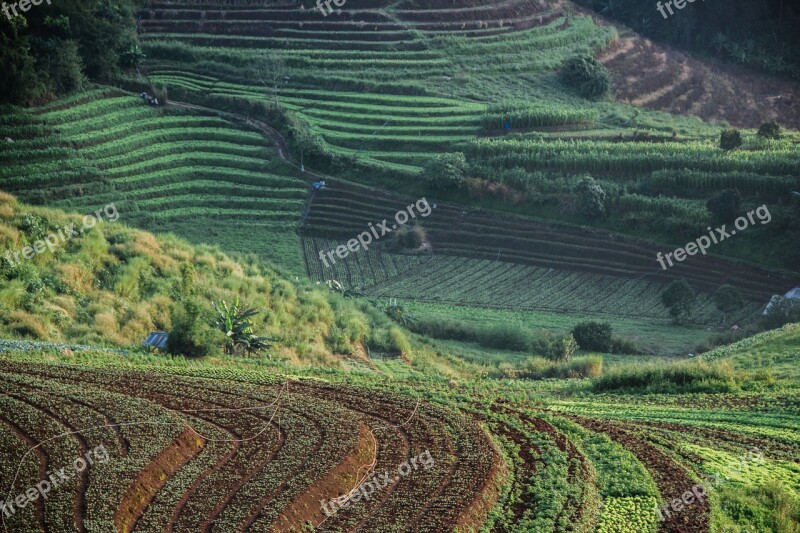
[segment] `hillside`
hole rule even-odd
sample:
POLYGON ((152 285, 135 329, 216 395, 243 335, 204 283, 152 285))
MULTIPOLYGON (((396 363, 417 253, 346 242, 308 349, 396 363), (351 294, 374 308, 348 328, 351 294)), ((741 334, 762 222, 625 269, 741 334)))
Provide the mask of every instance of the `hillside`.
POLYGON ((794 23, 800 13, 778 0, 733 0, 727 5, 693 2, 665 23, 631 0, 86 0, 6 5, 0 21, 0 341, 0 521, 8 532, 83 533, 394 531, 470 533, 796 533, 800 532, 800 130, 794 23))
POLYGON ((203 317, 213 316, 212 302, 241 300, 244 306, 259 309, 253 327, 262 335, 276 338, 271 354, 302 365, 342 366, 340 355, 364 356, 364 344, 369 339, 374 349, 393 351, 389 330, 393 328, 388 319, 377 313, 366 313, 327 290, 288 280, 252 256, 243 256, 240 261, 233 260, 216 247, 205 245, 194 247, 173 235, 157 236, 124 226, 127 213, 114 203, 104 206, 97 215, 78 215, 18 204, 12 196, 0 194, 0 316, 0 338, 27 338, 39 341, 131 347, 141 345, 150 332, 192 327, 192 335, 199 335, 197 350, 211 347, 208 355, 219 354, 223 339, 202 327, 203 317), (20 252, 42 238, 54 245, 52 251, 46 246, 29 261, 20 252), (70 227, 78 234, 73 236, 62 229, 70 227))

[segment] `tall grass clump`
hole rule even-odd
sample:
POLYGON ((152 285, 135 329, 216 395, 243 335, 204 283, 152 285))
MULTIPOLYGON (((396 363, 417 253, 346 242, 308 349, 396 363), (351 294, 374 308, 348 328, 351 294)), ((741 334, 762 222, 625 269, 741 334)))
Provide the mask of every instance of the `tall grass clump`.
POLYGON ((592 390, 597 393, 609 392, 626 393, 680 393, 689 392, 718 393, 733 392, 741 388, 741 375, 737 373, 729 362, 723 361, 709 363, 702 361, 684 361, 672 364, 650 363, 623 367, 604 374, 593 383, 592 390))

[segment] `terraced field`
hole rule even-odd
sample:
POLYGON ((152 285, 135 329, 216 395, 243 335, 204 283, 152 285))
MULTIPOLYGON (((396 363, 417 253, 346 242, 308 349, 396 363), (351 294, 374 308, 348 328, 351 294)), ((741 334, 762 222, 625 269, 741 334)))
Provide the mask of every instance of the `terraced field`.
POLYGON ((488 5, 427 2, 369 3, 348 2, 347 6, 326 18, 312 6, 284 6, 271 2, 255 2, 242 7, 190 2, 150 4, 139 27, 148 52, 156 61, 147 70, 153 83, 188 90, 196 96, 222 95, 267 102, 276 97, 281 107, 296 112, 335 154, 399 173, 414 174, 433 153, 444 151, 455 143, 476 137, 485 105, 480 98, 466 95, 464 84, 473 76, 489 77, 543 74, 577 51, 593 50, 607 43, 612 32, 595 26, 589 17, 567 18, 560 4, 525 0, 509 0, 488 5), (264 57, 265 51, 283 63, 280 84, 243 83, 241 74, 264 57), (202 61, 216 61, 230 66, 226 72, 210 76, 202 61), (173 59, 178 53, 191 61, 173 59))
POLYGON ((245 382, 223 374, 199 377, 108 371, 97 373, 78 368, 57 368, 3 363, 2 376, 4 401, 3 432, 4 456, 16 459, 3 462, 3 480, 15 480, 8 492, 23 491, 38 473, 73 463, 71 458, 103 444, 109 453, 108 462, 85 469, 85 475, 4 521, 12 530, 167 531, 299 530, 310 523, 325 531, 379 526, 388 520, 400 527, 434 531, 460 524, 480 524, 485 517, 461 497, 465 493, 482 494, 489 485, 498 483, 497 456, 485 432, 462 416, 455 417, 438 407, 389 394, 374 394, 367 398, 354 388, 299 382, 245 382), (399 464, 428 450, 435 463, 389 484, 375 499, 328 518, 319 505, 319 498, 332 499, 350 490, 369 464, 369 471, 396 471, 399 464), (104 506, 87 506, 82 502, 95 500, 103 494, 104 506), (20 476, 12 475, 16 462, 20 462, 20 476), (29 442, 42 443, 31 454, 29 442))
POLYGON ((216 116, 180 109, 154 110, 132 94, 106 88, 100 88, 10 117, 4 117, 6 134, 14 138, 13 148, 1 152, 0 186, 27 202, 41 203, 83 213, 90 213, 113 202, 126 223, 150 229, 176 232, 196 242, 215 242, 224 244, 232 251, 254 251, 292 269, 299 263, 297 240, 294 231, 306 197, 307 184, 295 177, 292 167, 279 160, 268 139, 261 133, 216 116), (255 243, 252 234, 242 236, 241 229, 245 226, 258 229, 263 238, 255 243))
MULTIPOLYGON (((103 365, 74 365, 58 354, 47 365, 20 354, 2 356, 0 380, 4 411, 0 420, 0 446, 9 459, 1 464, 5 492, 13 496, 38 483, 45 471, 71 466, 75 458, 103 445, 107 460, 94 462, 83 472, 4 520, 10 530, 163 531, 271 531, 393 529, 424 531, 499 531, 708 532, 710 524, 754 524, 741 514, 769 508, 758 492, 781 483, 784 497, 800 494, 800 478, 797 474, 798 404, 797 392, 680 396, 595 396, 592 401, 563 395, 553 396, 536 383, 458 383, 412 371, 402 384, 385 380, 392 363, 343 374, 293 370, 291 379, 280 372, 179 364, 170 370, 146 368, 114 356, 97 354, 103 365), (366 471, 388 476, 389 485, 328 517, 319 505, 356 487, 366 471), (691 490, 702 476, 716 474, 721 481, 710 498, 696 501, 660 521, 655 508, 691 490), (738 510, 723 503, 738 490, 754 491, 738 510), (398 469, 399 464, 429 452, 425 467, 398 469)), ((769 336, 789 341, 797 327, 769 336)), ((761 347, 776 357, 779 353, 765 336, 761 347)), ((566 383, 547 383, 557 390, 566 383)))
POLYGON ((329 251, 368 228, 368 224, 389 218, 414 200, 343 182, 333 182, 316 195, 303 229, 305 261, 309 275, 319 281, 334 279, 375 296, 486 307, 544 310, 568 309, 572 312, 595 312, 622 317, 646 317, 665 321, 668 316, 660 303, 660 292, 669 280, 684 277, 700 290, 698 322, 714 323, 715 315, 709 296, 719 285, 720 276, 746 293, 752 303, 742 311, 741 318, 753 317, 778 284, 790 289, 793 279, 783 274, 707 256, 667 271, 662 270, 655 259, 660 248, 652 244, 597 232, 523 218, 516 218, 465 209, 439 203, 429 216, 418 221, 425 229, 432 246, 432 255, 402 255, 393 250, 391 234, 367 251, 361 250, 326 266, 319 258, 320 251, 329 251))

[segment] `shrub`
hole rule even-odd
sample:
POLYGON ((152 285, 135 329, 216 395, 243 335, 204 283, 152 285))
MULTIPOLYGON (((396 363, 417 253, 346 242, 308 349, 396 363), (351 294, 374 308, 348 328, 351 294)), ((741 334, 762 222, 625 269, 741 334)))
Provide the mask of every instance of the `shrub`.
POLYGON ((599 356, 586 356, 573 359, 568 362, 555 362, 539 357, 533 357, 529 358, 517 368, 510 368, 502 369, 503 377, 525 379, 561 379, 572 378, 576 379, 587 378, 596 378, 602 375, 603 359, 599 356))
POLYGON ((781 139, 781 127, 775 120, 771 120, 762 124, 759 129, 757 133, 758 136, 767 139, 781 139))
POLYGON ((412 330, 423 335, 435 338, 455 340, 458 341, 477 342, 479 335, 477 328, 465 322, 445 317, 430 317, 432 318, 417 319, 416 323, 411 326, 412 330))
POLYGON ((503 324, 489 326, 479 333, 479 337, 478 342, 485 347, 518 351, 529 351, 534 344, 534 337, 530 332, 515 324, 501 323, 503 324))
POLYGON ((724 150, 732 150, 737 148, 741 146, 743 142, 741 134, 738 130, 734 129, 728 129, 721 132, 720 139, 720 148, 724 150))
POLYGON ((556 361, 568 362, 579 348, 579 345, 572 334, 569 334, 554 342, 550 351, 550 358, 556 361))
POLYGON ((731 189, 726 189, 708 200, 706 206, 711 213, 715 221, 721 223, 731 223, 736 219, 738 211, 742 202, 741 194, 737 190, 731 189))
POLYGON ((569 59, 561 66, 560 79, 563 84, 573 89, 584 98, 595 99, 603 98, 611 92, 612 84, 612 77, 608 70, 599 62, 591 56, 577 56, 569 59))
POLYGON ((577 210, 579 214, 589 219, 600 219, 605 218, 605 203, 606 193, 598 183, 592 178, 587 176, 581 179, 576 187, 575 192, 577 196, 577 210))
POLYGON ((761 317, 760 322, 761 326, 765 329, 776 329, 788 323, 800 322, 800 302, 783 297, 773 297, 766 314, 761 317))
POLYGON ((720 287, 713 296, 713 300, 716 307, 723 315, 723 325, 727 324, 727 315, 743 308, 745 304, 745 302, 740 291, 734 287, 726 284, 720 287))
POLYGON ((622 355, 635 355, 642 352, 642 350, 638 348, 634 342, 629 339, 618 337, 613 337, 611 343, 611 353, 622 355))
POLYGON ((188 301, 183 304, 177 304, 172 307, 170 314, 172 327, 169 333, 166 349, 168 353, 175 355, 182 355, 190 357, 202 357, 218 352, 218 347, 224 341, 203 321, 200 306, 192 301, 188 301))
POLYGON ((409 250, 419 250, 427 240, 426 232, 422 227, 417 225, 411 226, 403 225, 395 234, 395 241, 398 248, 409 250))
POLYGON ((662 294, 662 302, 676 322, 680 322, 682 318, 690 316, 694 306, 696 296, 694 291, 685 279, 671 281, 662 294))
POLYGON ((425 165, 420 176, 432 189, 445 190, 452 189, 461 187, 464 182, 467 165, 466 158, 462 152, 442 154, 428 161, 425 165))
POLYGON ((612 348, 612 328, 610 324, 590 321, 577 324, 572 330, 572 334, 577 342, 581 349, 609 353, 612 348))
POLYGON ((388 332, 389 339, 391 348, 403 356, 407 356, 411 354, 411 345, 402 329, 397 326, 390 326, 388 332))

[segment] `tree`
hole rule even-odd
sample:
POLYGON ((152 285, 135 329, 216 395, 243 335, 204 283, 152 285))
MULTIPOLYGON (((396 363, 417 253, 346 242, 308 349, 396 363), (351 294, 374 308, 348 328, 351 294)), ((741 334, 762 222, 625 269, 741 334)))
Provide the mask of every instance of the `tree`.
POLYGON ((22 105, 33 99, 38 98, 44 91, 44 87, 35 70, 35 59, 30 52, 30 37, 25 34, 27 26, 26 18, 20 17, 15 17, 9 20, 4 15, 0 15, 0 61, 3 66, 3 74, 0 78, 0 102, 22 105))
POLYGON ((256 66, 256 76, 261 83, 272 93, 276 110, 279 106, 278 99, 278 90, 281 84, 285 81, 286 71, 286 67, 285 63, 281 57, 275 53, 271 52, 258 62, 256 66))
POLYGON ((762 124, 759 129, 757 133, 758 136, 763 138, 770 139, 781 139, 781 128, 779 124, 775 120, 771 120, 762 124))
POLYGON ((260 312, 254 308, 241 310, 238 296, 234 301, 233 305, 229 307, 224 299, 219 306, 215 301, 211 303, 217 315, 206 320, 210 325, 225 334, 226 338, 225 353, 231 355, 240 355, 244 352, 251 354, 270 347, 269 341, 274 341, 270 338, 254 336, 252 318, 260 312))
POLYGON ((742 137, 739 131, 735 129, 728 129, 721 132, 720 139, 720 147, 724 150, 732 150, 737 148, 741 146, 743 142, 742 137))
POLYGON ((560 74, 560 79, 563 84, 574 89, 577 93, 585 98, 594 99, 600 99, 605 97, 611 92, 612 84, 612 78, 610 73, 601 63, 591 56, 576 56, 569 59, 562 64, 560 74))
POLYGON ((606 353, 611 351, 612 341, 612 328, 610 324, 598 322, 590 321, 580 323, 575 326, 572 331, 572 335, 580 348, 586 350, 598 351, 606 353))
POLYGON ((459 188, 463 185, 466 174, 467 162, 464 154, 460 152, 454 153, 445 153, 431 159, 426 163, 421 173, 422 179, 428 183, 432 188, 443 190, 459 188))
POLYGON ((589 219, 602 219, 606 217, 605 206, 605 200, 606 196, 605 192, 599 184, 592 178, 587 176, 581 179, 575 190, 577 197, 577 210, 579 214, 589 219))
POLYGON ((696 294, 689 284, 685 279, 672 281, 662 293, 662 304, 666 307, 676 323, 680 323, 682 319, 690 316, 694 306, 696 298, 696 294))
POLYGON ((706 205, 716 222, 727 223, 732 223, 735 219, 742 202, 741 194, 736 190, 727 188, 707 201, 706 205))
POLYGON ((732 313, 743 308, 745 303, 740 291, 731 285, 725 285, 721 286, 716 292, 713 297, 714 304, 719 311, 724 314, 722 322, 723 326, 727 324, 727 314, 732 313))

